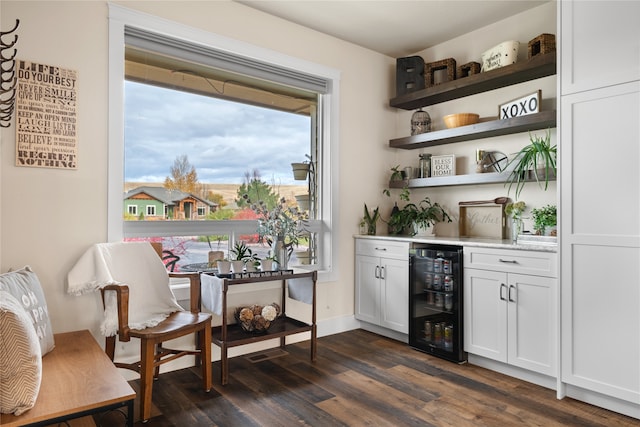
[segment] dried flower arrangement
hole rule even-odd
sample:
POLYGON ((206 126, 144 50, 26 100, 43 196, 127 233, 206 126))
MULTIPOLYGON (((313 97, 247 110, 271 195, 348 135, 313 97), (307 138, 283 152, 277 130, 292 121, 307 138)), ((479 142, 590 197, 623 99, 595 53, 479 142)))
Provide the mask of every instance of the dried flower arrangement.
POLYGON ((235 309, 234 316, 238 324, 247 332, 262 333, 267 332, 273 321, 277 319, 281 314, 280 306, 276 303, 273 303, 265 306, 255 304, 247 307, 238 307, 235 309))

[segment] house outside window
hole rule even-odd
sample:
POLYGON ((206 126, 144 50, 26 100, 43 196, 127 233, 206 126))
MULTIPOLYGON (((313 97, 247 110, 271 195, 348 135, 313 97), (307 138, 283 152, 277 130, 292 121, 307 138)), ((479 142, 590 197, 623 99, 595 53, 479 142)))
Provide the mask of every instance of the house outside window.
POLYGON ((146 210, 146 215, 149 216, 155 216, 156 214, 156 206, 152 205, 147 205, 146 210))
MULTIPOLYGON (((298 183, 288 181, 286 185, 298 186, 303 195, 310 194, 309 221, 307 225, 309 236, 305 243, 314 253, 314 267, 327 277, 331 276, 333 246, 334 218, 332 156, 331 146, 336 142, 336 131, 329 127, 337 102, 338 74, 319 66, 320 74, 327 73, 326 77, 319 78, 305 70, 298 73, 302 76, 313 77, 322 82, 324 90, 315 90, 282 84, 276 71, 274 81, 210 66, 205 58, 201 63, 170 55, 181 30, 178 25, 174 35, 172 29, 159 22, 152 33, 153 22, 147 22, 142 26, 147 30, 139 30, 133 25, 124 27, 123 22, 129 18, 124 9, 110 5, 111 16, 118 15, 118 19, 110 21, 110 37, 121 44, 122 57, 116 58, 118 50, 114 50, 110 59, 120 63, 127 82, 117 79, 117 72, 110 73, 111 82, 124 88, 129 99, 131 86, 141 86, 144 90, 164 92, 173 91, 172 95, 189 98, 200 107, 189 111, 193 117, 200 118, 199 113, 209 111, 203 105, 209 100, 240 104, 250 107, 240 121, 230 124, 231 129, 242 123, 251 125, 260 123, 257 115, 296 115, 306 120, 306 137, 298 143, 299 153, 287 163, 305 160, 313 165, 314 177, 298 183), (177 76, 180 84, 167 80, 177 76)), ((164 203, 147 212, 147 216, 155 216, 156 212, 164 212, 164 216, 152 221, 129 217, 118 224, 114 217, 115 210, 110 199, 110 216, 109 239, 163 239, 163 244, 181 246, 185 240, 195 241, 206 248, 227 250, 237 240, 253 239, 256 235, 257 223, 255 216, 243 219, 241 215, 232 219, 217 217, 229 209, 229 197, 220 204, 207 198, 207 193, 196 191, 191 200, 160 199, 164 203)), ((293 193, 281 194, 283 178, 276 175, 271 168, 279 153, 290 149, 278 147, 274 144, 271 148, 271 155, 267 155, 257 164, 246 164, 246 170, 236 169, 237 173, 248 177, 257 170, 259 179, 295 205, 293 193)), ((198 175, 207 176, 207 167, 216 168, 231 162, 222 155, 220 142, 215 140, 202 141, 199 146, 203 155, 191 157, 192 163, 197 163, 207 150, 218 150, 217 162, 197 166, 201 171, 198 175)), ((125 141, 110 141, 110 156, 116 156, 120 151, 126 154, 131 131, 126 125, 130 117, 112 121, 124 127, 125 141)), ((110 194, 115 194, 119 181, 127 191, 125 198, 135 188, 128 187, 122 165, 111 172, 122 170, 122 178, 110 180, 110 194)), ((215 42, 202 45, 194 42, 194 46, 180 46, 180 53, 195 47, 195 51, 217 52, 215 42)), ((117 115, 116 104, 125 101, 113 91, 110 97, 110 114, 117 115)), ((262 145, 268 144, 270 136, 277 134, 277 129, 265 127, 261 136, 262 145)), ((216 115, 205 116, 201 123, 214 122, 216 115)), ((270 56, 263 54, 264 61, 264 69, 269 69, 270 56)), ((198 129, 193 126, 182 131, 185 135, 198 129)), ((157 156, 150 155, 144 159, 148 162, 157 160, 157 156)), ((177 158, 182 152, 172 149, 171 155, 177 158)), ((240 59, 242 49, 231 49, 240 59)), ((313 69, 308 63, 300 62, 304 68, 313 69)), ((185 146, 182 140, 176 142, 175 147, 185 146)), ((169 175, 170 164, 166 164, 165 176, 169 175)), ((184 252, 184 259, 197 261, 184 252)), ((292 174, 289 165, 285 163, 286 173, 292 174)), ((211 34, 206 32, 201 39, 208 39, 211 34)), ((174 119, 169 115, 162 119, 169 121, 174 119)), ((217 127, 216 131, 227 132, 224 128, 217 127)), ((149 183, 136 183, 146 187, 149 183)), ((242 184, 253 182, 246 179, 242 184)), ((200 38, 191 34, 194 40, 200 38)), ((139 194, 131 197, 144 197, 139 194)))
POLYGON ((137 215, 137 206, 135 205, 127 205, 127 212, 131 215, 137 215))

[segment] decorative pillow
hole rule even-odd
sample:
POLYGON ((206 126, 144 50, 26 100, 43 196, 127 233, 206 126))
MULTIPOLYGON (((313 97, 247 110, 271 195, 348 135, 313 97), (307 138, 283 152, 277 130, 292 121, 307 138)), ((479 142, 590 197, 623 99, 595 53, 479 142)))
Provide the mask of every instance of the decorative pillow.
POLYGON ((29 315, 22 307, 22 303, 6 291, 0 290, 0 384, 2 388, 0 395, 0 413, 12 413, 17 416, 28 410, 34 406, 39 392, 42 376, 42 359, 39 340, 29 315))
POLYGON ((25 268, 0 275, 0 290, 6 291, 14 296, 18 300, 31 319, 40 343, 42 357, 54 348, 54 338, 45 298, 42 288, 37 276, 28 265, 24 267, 25 268))

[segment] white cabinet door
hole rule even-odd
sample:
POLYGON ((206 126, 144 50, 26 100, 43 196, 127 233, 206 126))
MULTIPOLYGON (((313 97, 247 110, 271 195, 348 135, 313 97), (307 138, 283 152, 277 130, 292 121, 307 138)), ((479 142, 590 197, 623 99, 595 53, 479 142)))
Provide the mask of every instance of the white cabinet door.
POLYGON ((356 282, 356 286, 355 305, 356 303, 355 317, 360 320, 375 324, 380 323, 380 284, 379 273, 380 269, 378 257, 374 257, 359 255, 356 256, 356 270, 355 274, 356 282))
POLYGON ((408 326, 409 294, 408 296, 409 269, 407 261, 381 258, 382 267, 381 300, 381 326, 403 333, 408 334, 408 326))
MULTIPOLYGON (((561 72, 561 89, 562 95, 632 81, 640 78, 640 26, 637 21, 640 16, 640 1, 574 1, 564 0, 560 2, 561 33, 560 38, 562 56, 559 60, 561 72)), ((594 122, 605 125, 604 121, 594 122)))
POLYGON ((640 82, 636 82, 562 96, 562 160, 559 168, 562 172, 561 224, 562 260, 561 280, 562 304, 562 382, 634 403, 640 403, 640 278, 640 172, 638 166, 640 155, 640 82), (611 165, 602 162, 605 156, 611 159, 611 165))
POLYGON ((556 375, 556 347, 557 314, 556 305, 557 279, 552 278, 517 274, 508 274, 508 291, 507 295, 508 319, 508 363, 516 366, 552 376, 556 375))
POLYGON ((507 289, 507 276, 504 272, 470 269, 465 268, 464 275, 463 301, 464 305, 464 350, 470 353, 500 361, 507 362, 507 311, 506 307, 507 289))

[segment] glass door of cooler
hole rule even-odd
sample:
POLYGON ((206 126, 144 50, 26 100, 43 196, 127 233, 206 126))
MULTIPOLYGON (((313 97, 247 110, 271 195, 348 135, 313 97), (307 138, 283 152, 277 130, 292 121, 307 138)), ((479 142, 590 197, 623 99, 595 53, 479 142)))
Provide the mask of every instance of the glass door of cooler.
POLYGON ((417 349, 454 362, 463 362, 467 359, 463 349, 462 322, 462 247, 438 245, 422 245, 412 249, 410 259, 410 295, 409 318, 409 345, 417 349))

